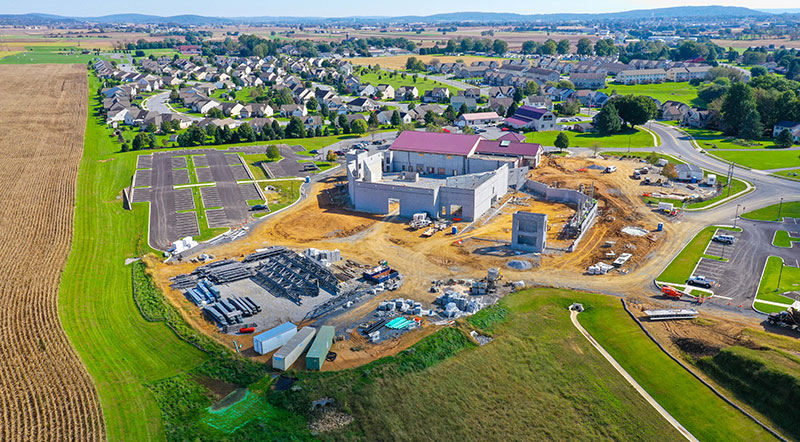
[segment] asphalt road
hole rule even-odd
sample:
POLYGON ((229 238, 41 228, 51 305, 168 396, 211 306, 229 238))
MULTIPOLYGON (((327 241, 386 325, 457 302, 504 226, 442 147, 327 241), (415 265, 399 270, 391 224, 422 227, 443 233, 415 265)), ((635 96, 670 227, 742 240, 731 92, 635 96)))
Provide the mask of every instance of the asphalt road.
POLYGON ((149 97, 143 102, 143 108, 152 111, 162 113, 175 114, 180 115, 193 121, 200 121, 202 118, 190 115, 176 111, 167 105, 170 92, 164 92, 162 93, 156 94, 149 97))

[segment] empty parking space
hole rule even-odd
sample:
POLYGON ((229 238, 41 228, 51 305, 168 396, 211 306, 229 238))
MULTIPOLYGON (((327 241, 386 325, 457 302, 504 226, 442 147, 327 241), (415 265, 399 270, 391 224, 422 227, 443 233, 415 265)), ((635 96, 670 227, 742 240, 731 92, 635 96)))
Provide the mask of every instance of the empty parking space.
POLYGON ((730 256, 736 248, 741 237, 741 232, 733 232, 725 230, 723 231, 717 230, 714 236, 723 234, 735 237, 734 244, 727 244, 715 241, 712 239, 709 243, 705 251, 705 254, 718 257, 725 258, 730 256))
POLYGON ((207 157, 203 154, 204 155, 194 155, 192 156, 192 160, 196 168, 197 167, 208 167, 209 165, 207 157))
POLYGON ((240 184, 239 187, 245 200, 252 200, 261 199, 261 196, 258 191, 255 184, 249 183, 251 184, 240 184))
POLYGON ((172 180, 174 185, 184 185, 190 183, 190 178, 188 169, 177 169, 172 171, 173 176, 172 180))
POLYGON ((133 190, 132 200, 134 203, 150 201, 151 193, 150 188, 139 188, 133 190))
POLYGON ((176 213, 175 234, 180 238, 187 236, 195 236, 200 234, 196 212, 176 213))
POLYGON ((134 177, 134 187, 150 187, 152 180, 152 171, 149 169, 142 170, 136 170, 134 177))
POLYGON ((702 257, 694 271, 693 276, 703 276, 716 282, 720 280, 727 269, 727 263, 702 257))
POLYGON ((209 227, 212 228, 226 227, 230 225, 225 209, 215 209, 211 210, 207 210, 206 215, 209 227))
POLYGON ((238 180, 246 180, 251 179, 250 175, 247 172, 244 166, 240 165, 233 165, 231 166, 230 166, 233 173, 235 179, 238 180))
POLYGON ((224 154, 225 159, 228 165, 240 165, 242 164, 238 153, 233 153, 235 154, 224 154))
POLYGON ((200 187, 201 197, 203 202, 203 206, 207 208, 222 207, 223 205, 222 201, 219 195, 218 189, 215 187, 200 187))
POLYGON ((199 183, 212 182, 214 181, 214 178, 211 169, 208 167, 195 168, 195 170, 197 179, 199 183))
POLYGON ((153 156, 151 155, 140 155, 137 159, 137 169, 150 169, 152 168, 153 160, 153 156))
POLYGON ((188 189, 178 189, 174 190, 174 206, 176 211, 193 210, 195 206, 193 195, 191 189, 187 188, 188 189))
POLYGON ((173 157, 171 160, 171 164, 173 169, 183 169, 187 168, 187 161, 185 157, 173 157))
POLYGON ((784 223, 789 225, 793 225, 792 224, 800 226, 800 218, 790 218, 786 217, 785 219, 784 217, 784 223))

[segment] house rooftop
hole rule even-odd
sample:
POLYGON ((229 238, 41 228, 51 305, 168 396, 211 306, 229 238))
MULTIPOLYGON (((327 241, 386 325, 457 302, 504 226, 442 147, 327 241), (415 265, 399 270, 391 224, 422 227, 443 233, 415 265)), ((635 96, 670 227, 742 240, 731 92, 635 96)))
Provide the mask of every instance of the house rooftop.
POLYGON ((411 131, 403 131, 391 145, 390 150, 395 151, 403 151, 424 153, 466 156, 471 156, 474 152, 481 138, 479 135, 456 134, 431 132, 411 131))

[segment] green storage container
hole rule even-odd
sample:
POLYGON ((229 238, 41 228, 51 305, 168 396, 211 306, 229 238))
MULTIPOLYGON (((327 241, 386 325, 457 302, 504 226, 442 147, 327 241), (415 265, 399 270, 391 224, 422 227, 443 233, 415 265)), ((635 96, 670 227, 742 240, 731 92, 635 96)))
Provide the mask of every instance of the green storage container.
POLYGON ((321 370, 326 358, 332 344, 335 333, 335 327, 331 326, 321 326, 315 339, 307 353, 306 358, 306 368, 309 370, 321 370))

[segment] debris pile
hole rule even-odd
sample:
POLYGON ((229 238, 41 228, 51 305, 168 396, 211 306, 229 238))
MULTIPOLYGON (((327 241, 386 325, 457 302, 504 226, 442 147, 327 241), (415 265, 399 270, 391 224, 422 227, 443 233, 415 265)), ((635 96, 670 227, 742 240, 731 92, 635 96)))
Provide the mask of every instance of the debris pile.
POLYGON ((381 302, 378 306, 378 311, 391 312, 398 312, 402 314, 413 314, 427 316, 431 314, 430 310, 422 309, 421 303, 410 299, 398 298, 395 299, 381 302))
POLYGON ((528 270, 532 268, 532 264, 528 261, 524 260, 520 260, 514 259, 516 260, 511 260, 507 263, 508 267, 518 270, 528 270))
POLYGON ((451 318, 457 318, 462 316, 471 315, 479 311, 484 307, 483 302, 479 299, 470 299, 465 295, 452 290, 445 290, 444 294, 438 297, 433 303, 444 308, 440 314, 444 317, 451 318))

